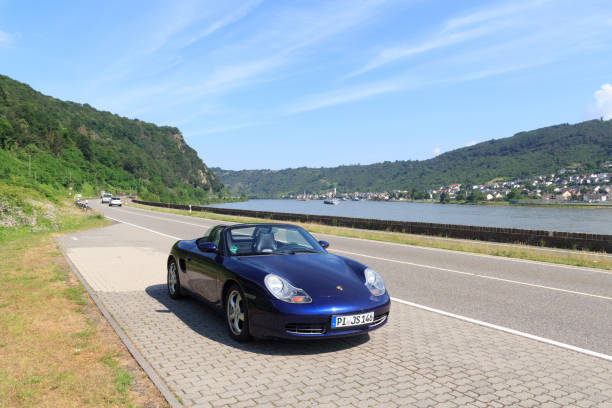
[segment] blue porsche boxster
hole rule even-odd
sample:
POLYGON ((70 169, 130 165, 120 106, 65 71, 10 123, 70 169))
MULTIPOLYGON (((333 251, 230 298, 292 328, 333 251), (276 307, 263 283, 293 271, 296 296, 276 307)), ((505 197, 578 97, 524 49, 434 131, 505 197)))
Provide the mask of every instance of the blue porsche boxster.
POLYGON ((379 328, 387 322, 390 306, 390 299, 382 279, 377 272, 356 261, 326 252, 328 242, 318 241, 301 227, 284 224, 242 224, 229 226, 219 225, 214 227, 202 238, 178 241, 172 248, 167 261, 167 283, 169 294, 175 300, 189 293, 223 312, 230 336, 239 341, 245 341, 254 338, 319 338, 357 335, 379 328))

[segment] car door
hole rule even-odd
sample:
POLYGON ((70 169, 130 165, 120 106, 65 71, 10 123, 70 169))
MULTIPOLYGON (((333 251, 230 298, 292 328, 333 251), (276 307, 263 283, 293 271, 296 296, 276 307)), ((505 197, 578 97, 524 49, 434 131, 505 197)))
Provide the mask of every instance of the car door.
MULTIPOLYGON (((219 276, 218 264, 221 260, 221 255, 216 252, 206 252, 196 249, 196 252, 188 263, 189 286, 191 290, 209 302, 214 303, 218 302, 217 288, 218 274, 219 276)), ((219 247, 222 228, 214 228, 207 238, 201 238, 213 243, 219 247)))

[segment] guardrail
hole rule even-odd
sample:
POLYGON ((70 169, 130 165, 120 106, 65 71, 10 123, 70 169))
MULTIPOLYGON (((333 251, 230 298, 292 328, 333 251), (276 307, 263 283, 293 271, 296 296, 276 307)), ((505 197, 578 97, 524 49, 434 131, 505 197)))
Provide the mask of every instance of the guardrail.
POLYGON ((283 221, 324 224, 325 225, 363 229, 388 231, 424 235, 441 236, 445 237, 507 243, 520 243, 539 246, 575 249, 584 249, 612 253, 612 235, 579 233, 554 231, 520 229, 433 223, 397 221, 304 214, 297 214, 233 209, 202 206, 149 202, 133 200, 134 203, 164 208, 209 212, 226 215, 242 216, 283 221))

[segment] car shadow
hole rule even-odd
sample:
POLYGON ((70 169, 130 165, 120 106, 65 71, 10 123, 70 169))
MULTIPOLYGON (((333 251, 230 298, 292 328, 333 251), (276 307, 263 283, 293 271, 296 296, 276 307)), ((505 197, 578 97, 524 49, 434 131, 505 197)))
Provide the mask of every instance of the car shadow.
POLYGON ((216 342, 242 350, 254 353, 272 355, 304 355, 330 353, 359 346, 369 341, 370 337, 368 333, 361 335, 336 339, 325 339, 303 340, 263 339, 245 343, 240 343, 234 340, 229 336, 225 321, 222 314, 198 300, 188 297, 176 301, 170 297, 165 284, 159 284, 146 287, 146 293, 167 308, 155 311, 159 313, 173 313, 192 330, 200 335, 216 342))

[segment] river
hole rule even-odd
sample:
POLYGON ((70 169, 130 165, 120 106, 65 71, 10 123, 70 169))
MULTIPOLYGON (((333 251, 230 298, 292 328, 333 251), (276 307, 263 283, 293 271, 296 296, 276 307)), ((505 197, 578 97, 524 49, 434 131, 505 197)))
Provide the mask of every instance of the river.
POLYGON ((426 203, 359 201, 342 201, 337 205, 327 205, 319 200, 306 201, 288 200, 261 200, 212 205, 215 207, 291 213, 326 215, 361 218, 468 225, 541 230, 606 234, 612 234, 612 208, 571 208, 524 206, 465 205, 426 203))

